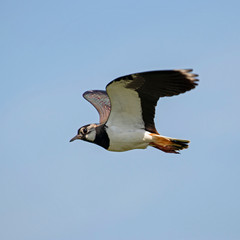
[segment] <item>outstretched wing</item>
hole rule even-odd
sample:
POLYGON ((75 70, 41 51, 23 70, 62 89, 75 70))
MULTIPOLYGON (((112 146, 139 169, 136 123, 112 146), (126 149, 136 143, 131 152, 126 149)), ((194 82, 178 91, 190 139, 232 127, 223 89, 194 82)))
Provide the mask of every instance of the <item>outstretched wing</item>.
POLYGON ((199 76, 191 73, 191 68, 186 70, 172 70, 154 71, 138 73, 125 76, 116 79, 109 83, 106 88, 111 104, 111 112, 107 122, 107 126, 115 126, 144 128, 148 131, 157 133, 154 122, 155 110, 159 97, 171 96, 180 94, 195 88, 197 79, 194 77, 199 76))
POLYGON ((101 124, 106 122, 109 116, 111 109, 111 107, 110 100, 106 91, 98 90, 93 90, 91 91, 86 91, 83 95, 84 98, 88 101, 95 107, 99 114, 101 124))

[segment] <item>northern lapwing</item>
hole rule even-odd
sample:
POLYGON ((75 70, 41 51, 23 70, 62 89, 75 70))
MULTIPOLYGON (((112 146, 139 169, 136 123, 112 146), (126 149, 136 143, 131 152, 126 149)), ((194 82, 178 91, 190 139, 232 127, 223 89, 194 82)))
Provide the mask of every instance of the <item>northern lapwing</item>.
POLYGON ((193 69, 186 69, 182 70, 173 70, 151 71, 132 74, 117 78, 109 83, 106 87, 106 91, 98 90, 86 91, 82 96, 93 105, 99 113, 100 119, 100 123, 90 124, 84 126, 79 129, 76 136, 71 139, 70 142, 79 139, 96 144, 110 151, 120 152, 135 149, 144 149, 150 146, 154 147, 168 153, 179 153, 179 150, 188 148, 189 141, 162 136, 157 131, 154 124, 155 108, 160 97, 177 95, 193 89, 197 84, 198 79, 195 78, 199 75, 191 73, 193 69))

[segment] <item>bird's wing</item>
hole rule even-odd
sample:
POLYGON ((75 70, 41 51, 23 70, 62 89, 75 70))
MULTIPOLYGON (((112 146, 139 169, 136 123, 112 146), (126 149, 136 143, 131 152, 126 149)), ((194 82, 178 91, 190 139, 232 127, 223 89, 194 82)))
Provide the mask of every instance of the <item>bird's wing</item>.
POLYGON ((109 116, 111 109, 111 107, 110 100, 106 91, 98 90, 93 90, 91 91, 86 91, 83 95, 84 98, 88 101, 95 107, 99 114, 101 124, 106 122, 109 116))
POLYGON ((197 79, 194 77, 199 76, 191 73, 191 68, 186 70, 174 70, 152 71, 133 74, 118 78, 109 83, 106 88, 111 104, 111 112, 106 124, 109 126, 117 126, 133 128, 144 128, 148 131, 157 133, 154 122, 155 108, 159 97, 171 96, 180 94, 195 88, 197 79))

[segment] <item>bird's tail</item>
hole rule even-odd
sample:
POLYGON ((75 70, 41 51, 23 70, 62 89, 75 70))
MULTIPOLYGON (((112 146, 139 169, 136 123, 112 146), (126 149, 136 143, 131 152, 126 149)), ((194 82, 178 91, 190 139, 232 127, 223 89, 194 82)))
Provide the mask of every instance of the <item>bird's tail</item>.
POLYGON ((188 148, 188 143, 191 141, 186 140, 176 139, 159 135, 157 134, 151 134, 153 140, 154 141, 150 143, 150 146, 154 147, 163 151, 167 153, 174 153, 179 154, 179 150, 182 150, 188 148))

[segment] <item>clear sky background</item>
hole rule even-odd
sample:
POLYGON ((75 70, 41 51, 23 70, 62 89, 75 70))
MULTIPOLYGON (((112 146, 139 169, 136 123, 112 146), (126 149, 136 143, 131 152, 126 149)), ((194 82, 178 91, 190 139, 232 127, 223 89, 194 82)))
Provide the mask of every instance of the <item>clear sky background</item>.
POLYGON ((236 240, 240 239, 240 159, 239 155, 240 81, 239 71, 240 65, 240 1, 189 1, 133 1, 129 0, 113 1, 27 1, 2 0, 0 4, 1 51, 0 56, 0 129, 0 240, 148 240, 236 240), (81 97, 84 91, 94 89, 104 89, 107 83, 120 76, 141 71, 192 68, 199 74, 199 86, 194 90, 183 95, 161 99, 158 104, 156 116, 156 126, 160 133, 167 136, 191 140, 190 148, 179 155, 167 154, 153 148, 119 153, 109 152, 95 145, 79 141, 68 143, 80 126, 98 121, 97 111, 81 97))

